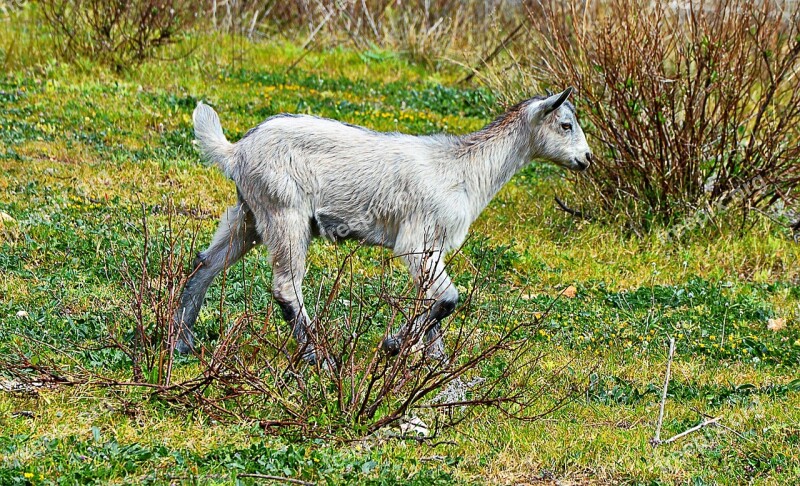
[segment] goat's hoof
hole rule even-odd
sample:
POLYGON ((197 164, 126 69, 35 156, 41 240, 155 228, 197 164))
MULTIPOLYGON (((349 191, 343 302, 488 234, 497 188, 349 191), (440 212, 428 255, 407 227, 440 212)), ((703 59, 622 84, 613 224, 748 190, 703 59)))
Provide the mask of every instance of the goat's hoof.
POLYGON ((179 338, 175 346, 175 351, 180 354, 185 355, 193 353, 194 349, 193 342, 193 338, 179 338))
POLYGON ((300 357, 301 360, 309 365, 314 366, 317 364, 317 355, 315 349, 306 349, 301 352, 300 357))
POLYGON ((382 351, 389 356, 397 356, 400 351, 400 346, 401 344, 399 339, 393 336, 389 336, 382 341, 381 348, 382 351))
POLYGON ((300 355, 300 359, 311 367, 314 368, 318 366, 321 370, 326 371, 332 371, 336 369, 336 363, 331 357, 321 358, 318 356, 315 350, 306 350, 300 355))

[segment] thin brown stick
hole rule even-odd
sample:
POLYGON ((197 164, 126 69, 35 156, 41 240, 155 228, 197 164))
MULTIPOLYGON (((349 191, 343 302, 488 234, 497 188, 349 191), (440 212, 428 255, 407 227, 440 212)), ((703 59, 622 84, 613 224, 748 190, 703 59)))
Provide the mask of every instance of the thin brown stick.
POLYGON ((578 210, 573 209, 569 207, 561 200, 556 196, 553 197, 560 209, 569 214, 578 218, 586 219, 590 219, 582 212, 578 210))
POLYGON ((481 68, 489 63, 507 47, 521 31, 527 21, 527 20, 521 22, 488 54, 484 56, 481 56, 481 60, 479 65, 471 68, 471 72, 459 81, 460 84, 466 83, 472 80, 474 76, 478 73, 481 68))

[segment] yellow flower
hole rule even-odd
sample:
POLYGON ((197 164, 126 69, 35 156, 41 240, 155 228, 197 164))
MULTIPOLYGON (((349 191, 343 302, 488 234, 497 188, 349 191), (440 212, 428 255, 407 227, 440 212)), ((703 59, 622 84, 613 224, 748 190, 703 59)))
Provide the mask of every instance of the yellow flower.
POLYGON ((27 472, 23 474, 26 479, 30 479, 34 477, 34 474, 29 472, 27 472))

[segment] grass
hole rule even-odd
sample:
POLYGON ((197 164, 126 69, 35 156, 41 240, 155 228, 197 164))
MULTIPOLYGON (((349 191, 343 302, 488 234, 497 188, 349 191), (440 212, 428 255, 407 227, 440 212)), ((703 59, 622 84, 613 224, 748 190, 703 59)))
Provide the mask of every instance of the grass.
MULTIPOLYGON (((800 283, 799 248, 784 229, 764 218, 745 236, 728 229, 698 228, 678 242, 668 240, 666 230, 636 237, 611 226, 585 223, 556 210, 553 200, 569 183, 560 170, 535 163, 503 190, 474 226, 471 240, 453 263, 454 281, 468 287, 477 260, 488 251, 496 265, 486 306, 516 306, 516 319, 529 318, 543 311, 567 284, 577 287, 576 297, 558 299, 535 338, 547 357, 542 367, 555 367, 571 360, 576 379, 585 381, 585 392, 566 407, 536 423, 512 422, 487 409, 431 444, 389 439, 357 444, 269 435, 255 425, 216 422, 197 412, 177 410, 140 394, 84 387, 44 389, 32 396, 0 392, 0 484, 191 482, 232 484, 240 473, 270 474, 330 483, 428 484, 556 481, 599 483, 740 483, 789 484, 800 480, 800 283), (663 435, 678 433, 702 420, 701 413, 722 417, 722 427, 704 429, 676 443, 654 449, 648 442, 653 436, 665 366, 667 336, 675 336, 678 344, 663 435), (769 318, 785 318, 786 328, 776 332, 766 329, 769 318)), ((0 31, 0 45, 8 71, 0 80, 0 210, 11 218, 0 230, 0 353, 8 352, 14 342, 33 356, 48 350, 36 341, 55 344, 65 337, 90 347, 102 339, 111 323, 124 322, 128 297, 121 280, 119 259, 133 258, 142 242, 138 221, 143 206, 156 226, 165 225, 164 207, 170 197, 180 205, 182 224, 198 227, 203 241, 208 239, 223 208, 234 201, 235 188, 216 169, 203 166, 191 145, 190 113, 198 99, 209 100, 218 109, 228 136, 234 140, 265 117, 282 111, 312 113, 378 129, 413 133, 464 132, 478 128, 499 112, 495 96, 486 89, 452 87, 458 72, 431 73, 389 52, 334 50, 312 53, 287 72, 302 53, 294 43, 250 44, 223 36, 195 36, 173 50, 195 47, 190 56, 171 62, 152 62, 120 76, 86 61, 68 65, 46 58, 47 37, 30 23, 17 22, 0 31)), ((244 262, 255 273, 253 307, 270 309, 267 253, 257 249, 244 262)), ((309 278, 317 281, 339 262, 343 251, 317 241, 309 254, 309 278)), ((126 374, 125 363, 106 349, 88 349, 78 355, 84 364, 106 372, 126 374)), ((242 313, 242 271, 232 270, 225 288, 226 316, 242 313)), ((367 284, 383 251, 361 248, 355 271, 367 284)), ((198 330, 201 339, 213 343, 219 312, 212 303, 201 314, 198 330)), ((223 291, 218 283, 210 290, 208 302, 219 302, 223 291)), ((462 322, 490 329, 493 322, 462 322)), ((399 267, 394 278, 406 279, 399 267)))

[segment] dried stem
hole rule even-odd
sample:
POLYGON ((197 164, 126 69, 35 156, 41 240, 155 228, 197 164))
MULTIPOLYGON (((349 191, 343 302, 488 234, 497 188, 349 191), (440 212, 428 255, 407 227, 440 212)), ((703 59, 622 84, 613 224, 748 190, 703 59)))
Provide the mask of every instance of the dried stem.
POLYGON ((663 390, 660 404, 658 420, 655 435, 653 442, 655 444, 660 444, 661 442, 660 435, 663 422, 665 406, 671 374, 671 366, 675 349, 675 338, 671 337, 670 339, 667 365, 663 390))
POLYGON ((715 418, 707 419, 702 422, 696 426, 690 428, 685 431, 678 434, 668 439, 663 441, 659 441, 658 444, 668 444, 677 440, 691 433, 699 430, 709 425, 717 423, 723 417, 717 417, 715 418))

